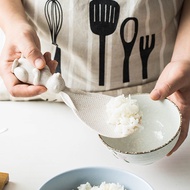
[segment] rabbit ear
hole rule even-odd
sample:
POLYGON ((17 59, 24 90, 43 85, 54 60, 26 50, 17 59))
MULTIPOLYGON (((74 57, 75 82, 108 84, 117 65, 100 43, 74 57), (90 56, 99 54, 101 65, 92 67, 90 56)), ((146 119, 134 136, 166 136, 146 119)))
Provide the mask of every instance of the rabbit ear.
POLYGON ((17 67, 18 67, 19 64, 18 59, 15 59, 13 62, 11 70, 12 73, 14 73, 14 69, 17 67))

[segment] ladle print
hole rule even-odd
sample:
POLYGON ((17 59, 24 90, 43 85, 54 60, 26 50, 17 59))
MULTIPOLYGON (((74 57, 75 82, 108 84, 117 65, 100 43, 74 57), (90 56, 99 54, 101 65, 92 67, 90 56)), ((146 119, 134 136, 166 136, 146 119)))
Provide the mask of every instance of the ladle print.
POLYGON ((126 83, 124 82, 128 82, 130 81, 129 70, 129 60, 133 47, 135 43, 138 31, 138 20, 134 17, 130 17, 126 18, 123 22, 121 26, 120 31, 121 40, 123 45, 125 57, 124 56, 123 69, 123 82, 126 83), (134 22, 134 33, 132 38, 131 41, 127 39, 126 38, 125 32, 126 32, 125 28, 127 27, 126 25, 130 22, 134 22))
POLYGON ((119 4, 115 1, 109 0, 92 0, 90 3, 89 11, 90 13, 90 25, 92 32, 98 35, 99 35, 100 39, 99 52, 99 85, 102 86, 104 85, 105 65, 105 37, 113 33, 114 33, 115 30, 117 26, 120 10, 119 4))
POLYGON ((47 0, 46 5, 45 3, 44 11, 45 15, 49 28, 51 34, 52 44, 54 44, 56 46, 56 50, 54 60, 56 60, 58 63, 58 67, 57 65, 56 71, 61 73, 61 50, 58 45, 57 42, 57 38, 62 26, 63 20, 63 13, 61 5, 58 0, 47 0))

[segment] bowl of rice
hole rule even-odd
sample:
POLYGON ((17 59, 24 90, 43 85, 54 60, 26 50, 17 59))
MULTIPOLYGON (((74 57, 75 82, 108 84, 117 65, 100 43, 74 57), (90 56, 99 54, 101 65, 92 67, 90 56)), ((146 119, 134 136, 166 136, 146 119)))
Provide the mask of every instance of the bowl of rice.
POLYGON ((129 111, 125 111, 123 104, 123 97, 114 97, 112 106, 111 108, 109 104, 109 111, 114 110, 114 115, 112 115, 112 119, 118 126, 122 124, 123 128, 130 127, 134 128, 133 132, 128 134, 125 138, 111 138, 100 135, 99 136, 104 145, 114 154, 114 156, 125 161, 125 162, 130 163, 144 165, 151 164, 161 159, 167 155, 171 151, 175 145, 179 137, 181 128, 181 124, 182 120, 180 112, 177 106, 173 102, 168 99, 165 99, 161 101, 155 101, 150 98, 149 94, 134 94, 129 97, 133 100, 131 104, 134 102, 138 109, 135 108, 135 112, 131 112, 132 114, 128 114, 129 111), (130 122, 129 118, 123 119, 124 115, 126 117, 140 118, 136 124, 132 126, 130 122), (138 114, 138 117, 134 115, 134 114, 138 114), (117 100, 117 103, 113 102, 117 100))
POLYGON ((102 167, 85 167, 83 168, 79 168, 70 170, 60 174, 54 177, 45 183, 40 189, 41 190, 109 190, 139 190, 137 189, 146 190, 153 190, 153 189, 146 181, 132 173, 122 170, 114 168, 102 167))

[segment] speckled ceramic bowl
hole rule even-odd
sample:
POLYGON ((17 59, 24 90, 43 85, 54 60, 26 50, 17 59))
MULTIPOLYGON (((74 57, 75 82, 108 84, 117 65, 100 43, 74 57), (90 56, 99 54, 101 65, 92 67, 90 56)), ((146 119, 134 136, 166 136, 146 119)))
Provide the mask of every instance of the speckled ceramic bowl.
POLYGON ((178 108, 174 103, 167 99, 160 101, 155 101, 151 100, 149 94, 137 94, 130 96, 134 99, 137 99, 140 108, 143 114, 142 119, 142 123, 143 129, 139 130, 131 135, 127 136, 128 137, 118 139, 110 138, 99 135, 100 139, 107 148, 112 151, 114 155, 118 158, 120 158, 129 163, 139 164, 144 165, 153 163, 161 159, 167 155, 172 149, 175 145, 179 137, 181 126, 181 115, 178 108))

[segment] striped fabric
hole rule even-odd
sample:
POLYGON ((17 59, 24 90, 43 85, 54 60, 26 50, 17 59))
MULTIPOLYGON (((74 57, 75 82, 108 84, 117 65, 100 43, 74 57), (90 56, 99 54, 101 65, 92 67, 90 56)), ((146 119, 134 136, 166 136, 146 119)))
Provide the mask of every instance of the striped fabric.
POLYGON ((60 58, 61 72, 65 80, 66 84, 69 88, 78 88, 86 91, 95 92, 101 92, 113 95, 141 92, 149 92, 153 88, 158 77, 166 64, 170 61, 175 40, 181 8, 183 1, 175 0, 110 0, 110 2, 103 0, 55 0, 23 0, 24 6, 29 17, 37 29, 42 45, 42 52, 51 51, 53 57, 56 52, 56 47, 59 47, 61 53, 58 57, 60 58), (103 79, 102 84, 100 84, 100 74, 103 79), (106 46, 100 50, 100 44, 106 46), (124 66, 129 67, 125 71, 124 66))

